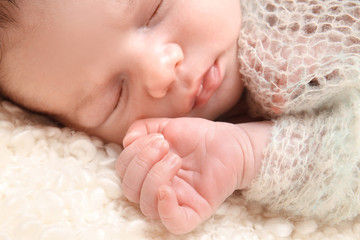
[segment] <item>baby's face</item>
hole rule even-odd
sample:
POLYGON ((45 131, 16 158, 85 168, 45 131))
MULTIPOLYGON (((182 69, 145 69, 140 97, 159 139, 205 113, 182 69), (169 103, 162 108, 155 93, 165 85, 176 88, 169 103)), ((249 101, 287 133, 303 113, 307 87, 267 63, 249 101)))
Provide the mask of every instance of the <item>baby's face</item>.
POLYGON ((21 27, 16 30, 15 34, 19 39, 4 56, 3 64, 9 83, 6 87, 16 101, 33 110, 50 114, 56 117, 64 123, 111 141, 120 143, 128 127, 137 119, 153 117, 177 117, 188 116, 212 119, 223 113, 236 103, 242 92, 242 85, 238 71, 237 50, 237 39, 239 34, 241 17, 239 0, 61 0, 47 1, 34 0, 19 2, 22 16, 19 20, 21 27))

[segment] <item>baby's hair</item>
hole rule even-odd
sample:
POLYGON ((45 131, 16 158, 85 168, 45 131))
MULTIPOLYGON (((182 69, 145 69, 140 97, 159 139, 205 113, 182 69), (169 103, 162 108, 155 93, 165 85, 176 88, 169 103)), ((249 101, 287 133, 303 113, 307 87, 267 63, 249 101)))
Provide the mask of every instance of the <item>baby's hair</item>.
POLYGON ((0 48, 0 59, 1 61, 1 56, 4 50, 4 37, 6 28, 7 28, 15 23, 14 13, 14 9, 17 7, 16 2, 16 0, 0 0, 0 48))
POLYGON ((4 96, 3 91, 3 86, 2 86, 4 82, 2 78, 3 78, 3 74, 1 65, 3 56, 6 50, 6 38, 7 36, 6 31, 9 27, 13 26, 16 22, 15 16, 16 10, 18 7, 16 4, 16 0, 0 0, 0 96, 4 96))
POLYGON ((0 0, 0 27, 2 28, 9 23, 10 23, 14 20, 11 16, 10 9, 11 6, 16 6, 16 1, 14 0, 0 0))

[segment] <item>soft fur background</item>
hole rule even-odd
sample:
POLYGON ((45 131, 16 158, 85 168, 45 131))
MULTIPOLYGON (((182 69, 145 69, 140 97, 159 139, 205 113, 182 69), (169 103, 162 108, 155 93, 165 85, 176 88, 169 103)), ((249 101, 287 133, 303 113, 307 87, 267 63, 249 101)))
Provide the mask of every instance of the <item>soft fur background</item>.
POLYGON ((120 191, 120 182, 115 172, 114 164, 121 148, 114 144, 105 144, 100 140, 66 128, 61 128, 45 118, 24 111, 6 101, 0 101, 0 240, 30 240, 34 239, 49 240, 65 240, 162 239, 297 239, 360 239, 360 218, 334 226, 322 225, 314 220, 293 219, 280 214, 275 214, 254 203, 245 203, 240 193, 236 193, 227 200, 212 218, 187 235, 175 236, 168 233, 159 222, 150 221, 143 217, 137 206, 127 201, 120 191))

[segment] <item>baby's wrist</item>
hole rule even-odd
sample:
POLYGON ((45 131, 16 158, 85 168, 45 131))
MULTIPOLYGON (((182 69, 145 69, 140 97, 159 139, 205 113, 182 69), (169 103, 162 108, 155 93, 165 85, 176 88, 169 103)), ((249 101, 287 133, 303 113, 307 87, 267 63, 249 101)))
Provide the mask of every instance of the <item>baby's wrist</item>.
POLYGON ((237 124, 238 129, 237 134, 237 140, 241 153, 241 158, 237 162, 237 169, 238 173, 237 188, 235 189, 239 190, 247 188, 251 183, 258 175, 260 171, 264 157, 264 152, 270 141, 271 131, 273 123, 269 122, 251 122, 249 123, 237 124))
POLYGON ((252 147, 250 139, 246 132, 242 128, 241 126, 236 126, 237 128, 235 132, 236 134, 237 149, 236 159, 234 159, 236 172, 237 174, 236 190, 240 190, 245 188, 248 186, 253 175, 254 156, 252 147))

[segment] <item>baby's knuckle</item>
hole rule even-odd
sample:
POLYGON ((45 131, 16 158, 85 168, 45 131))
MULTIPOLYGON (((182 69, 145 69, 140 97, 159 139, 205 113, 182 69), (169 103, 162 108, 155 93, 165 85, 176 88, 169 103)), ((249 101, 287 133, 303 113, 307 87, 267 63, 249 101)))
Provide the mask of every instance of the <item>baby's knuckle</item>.
POLYGON ((153 169, 149 174, 150 179, 151 179, 155 182, 160 182, 164 177, 164 173, 158 169, 153 169))
POLYGON ((136 158, 136 162, 135 162, 137 166, 143 169, 147 169, 149 164, 149 161, 147 155, 143 152, 141 153, 139 153, 136 158))

